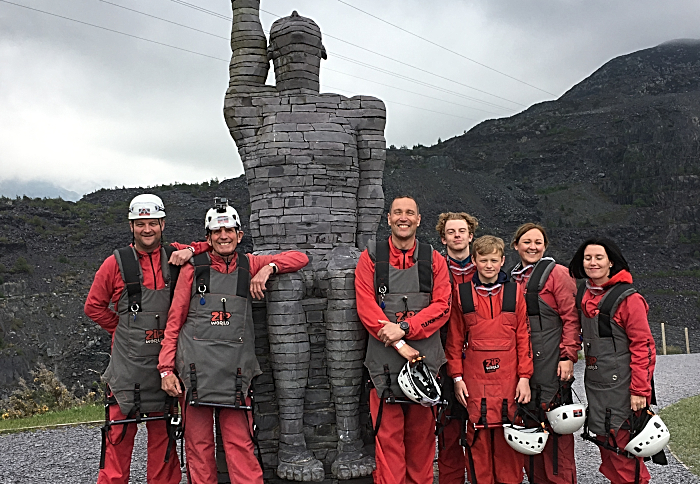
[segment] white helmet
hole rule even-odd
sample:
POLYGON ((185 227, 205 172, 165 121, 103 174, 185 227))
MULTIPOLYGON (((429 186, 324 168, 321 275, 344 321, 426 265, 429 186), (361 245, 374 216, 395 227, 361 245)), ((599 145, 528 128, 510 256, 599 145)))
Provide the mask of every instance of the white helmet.
POLYGON ((441 393, 439 385, 424 362, 425 357, 420 357, 415 360, 406 363, 398 375, 398 382, 401 389, 406 396, 413 401, 426 407, 435 406, 441 402, 441 393))
POLYGON ((546 412, 547 418, 553 431, 561 435, 572 434, 580 429, 584 424, 586 416, 586 405, 582 403, 575 403, 559 406, 546 412))
POLYGON ((214 208, 209 209, 205 217, 205 229, 211 231, 215 231, 221 228, 233 228, 240 229, 241 225, 240 218, 236 210, 228 205, 228 199, 216 197, 215 199, 214 208))
POLYGON ((128 220, 143 219, 157 219, 166 217, 163 201, 158 196, 151 194, 142 194, 133 198, 129 206, 128 220))
POLYGON ((543 426, 539 426, 531 428, 526 428, 519 425, 512 424, 503 426, 505 440, 513 449, 522 454, 527 455, 536 455, 542 452, 548 439, 548 433, 543 426))
POLYGON ((650 457, 660 452, 668 443, 670 439, 670 434, 668 429, 659 416, 654 414, 652 410, 648 408, 642 411, 642 417, 633 422, 633 427, 630 431, 632 437, 629 442, 625 447, 626 451, 638 457, 650 457))

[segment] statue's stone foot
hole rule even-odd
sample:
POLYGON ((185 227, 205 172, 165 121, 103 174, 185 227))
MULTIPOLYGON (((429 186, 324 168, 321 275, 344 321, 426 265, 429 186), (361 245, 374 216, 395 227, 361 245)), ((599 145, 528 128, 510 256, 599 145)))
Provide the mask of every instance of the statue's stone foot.
POLYGON ((333 476, 340 480, 344 480, 368 476, 375 470, 376 466, 374 457, 366 455, 360 452, 345 452, 339 454, 331 467, 331 471, 333 476))
POLYGON ((292 455, 278 456, 278 461, 277 474, 280 478, 289 480, 305 482, 319 482, 323 480, 325 475, 323 464, 308 451, 305 451, 301 453, 292 455))

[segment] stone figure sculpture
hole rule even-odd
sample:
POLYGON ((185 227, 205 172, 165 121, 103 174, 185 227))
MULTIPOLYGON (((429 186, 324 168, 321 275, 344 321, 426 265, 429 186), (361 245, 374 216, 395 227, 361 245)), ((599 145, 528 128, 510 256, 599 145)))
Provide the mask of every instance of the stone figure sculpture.
POLYGON ((324 319, 327 374, 330 383, 338 443, 330 469, 335 478, 346 479, 370 475, 374 467, 373 457, 363 454, 360 430, 359 401, 366 334, 355 312, 354 270, 360 251, 376 233, 384 205, 382 178, 385 160, 385 106, 381 100, 367 96, 346 97, 336 94, 321 94, 319 80, 320 62, 327 57, 317 23, 294 12, 290 16, 278 19, 272 26, 268 45, 259 17, 260 0, 232 0, 233 15, 230 81, 224 104, 224 117, 238 148, 247 179, 251 203, 250 230, 256 251, 294 249, 304 250, 311 257, 310 272, 280 276, 270 287, 267 297, 267 318, 271 360, 279 411, 279 449, 277 457, 277 476, 298 481, 321 481, 324 477, 323 463, 307 449, 303 428, 304 400, 309 375, 310 345, 306 326, 322 313, 324 319), (274 65, 276 86, 265 85, 271 59, 274 65))

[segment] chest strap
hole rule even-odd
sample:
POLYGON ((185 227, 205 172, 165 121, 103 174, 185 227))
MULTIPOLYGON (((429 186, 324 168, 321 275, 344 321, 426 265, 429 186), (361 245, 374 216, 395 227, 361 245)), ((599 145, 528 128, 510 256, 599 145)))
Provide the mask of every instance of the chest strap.
MULTIPOLYGON (((204 253, 193 256, 193 261, 195 268, 195 288, 197 293, 201 294, 210 293, 210 274, 211 260, 208 253, 204 253)), ((249 294, 250 274, 250 267, 248 257, 244 254, 238 253, 237 260, 237 268, 238 274, 236 296, 244 298, 248 298, 249 294)))
MULTIPOLYGON (((507 282, 502 285, 503 296, 503 300, 501 312, 506 312, 515 313, 516 309, 517 287, 517 283, 507 282)), ((467 314, 475 312, 475 308, 472 291, 472 282, 468 282, 466 283, 461 283, 458 287, 463 314, 467 314)))
MULTIPOLYGON (((389 265, 390 253, 389 240, 376 243, 375 270, 375 291, 378 296, 390 293, 389 282, 389 265)), ((418 265, 419 287, 419 291, 425 293, 432 293, 432 247, 428 244, 422 244, 418 243, 416 264, 418 265)))

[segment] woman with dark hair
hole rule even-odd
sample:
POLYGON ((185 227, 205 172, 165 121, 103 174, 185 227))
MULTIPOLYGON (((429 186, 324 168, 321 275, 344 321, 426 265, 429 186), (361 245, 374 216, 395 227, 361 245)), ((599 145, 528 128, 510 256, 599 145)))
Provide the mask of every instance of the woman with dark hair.
MULTIPOLYGON (((521 261, 511 270, 511 280, 517 282, 520 290, 525 294, 531 331, 534 371, 530 384, 532 399, 527 408, 538 413, 541 420, 546 419, 545 412, 549 410, 561 388, 570 386, 573 379, 573 367, 581 347, 581 328, 575 303, 576 286, 566 267, 556 263, 552 257, 543 257, 549 242, 544 226, 533 223, 527 223, 520 226, 514 235, 510 246, 518 252, 521 261)), ((571 484, 576 482, 576 473, 573 434, 555 435, 548 440, 542 453, 525 460, 529 481, 539 483, 571 484)))
POLYGON ((628 264, 615 242, 604 238, 590 238, 579 247, 570 264, 570 275, 587 280, 578 288, 577 301, 581 320, 586 361, 585 385, 588 402, 588 429, 594 433, 601 452, 600 472, 614 484, 637 482, 647 484, 651 478, 641 456, 633 459, 615 452, 614 448, 623 449, 630 439, 629 430, 632 416, 651 404, 653 374, 656 357, 655 344, 647 321, 648 306, 645 300, 633 287, 628 264))

